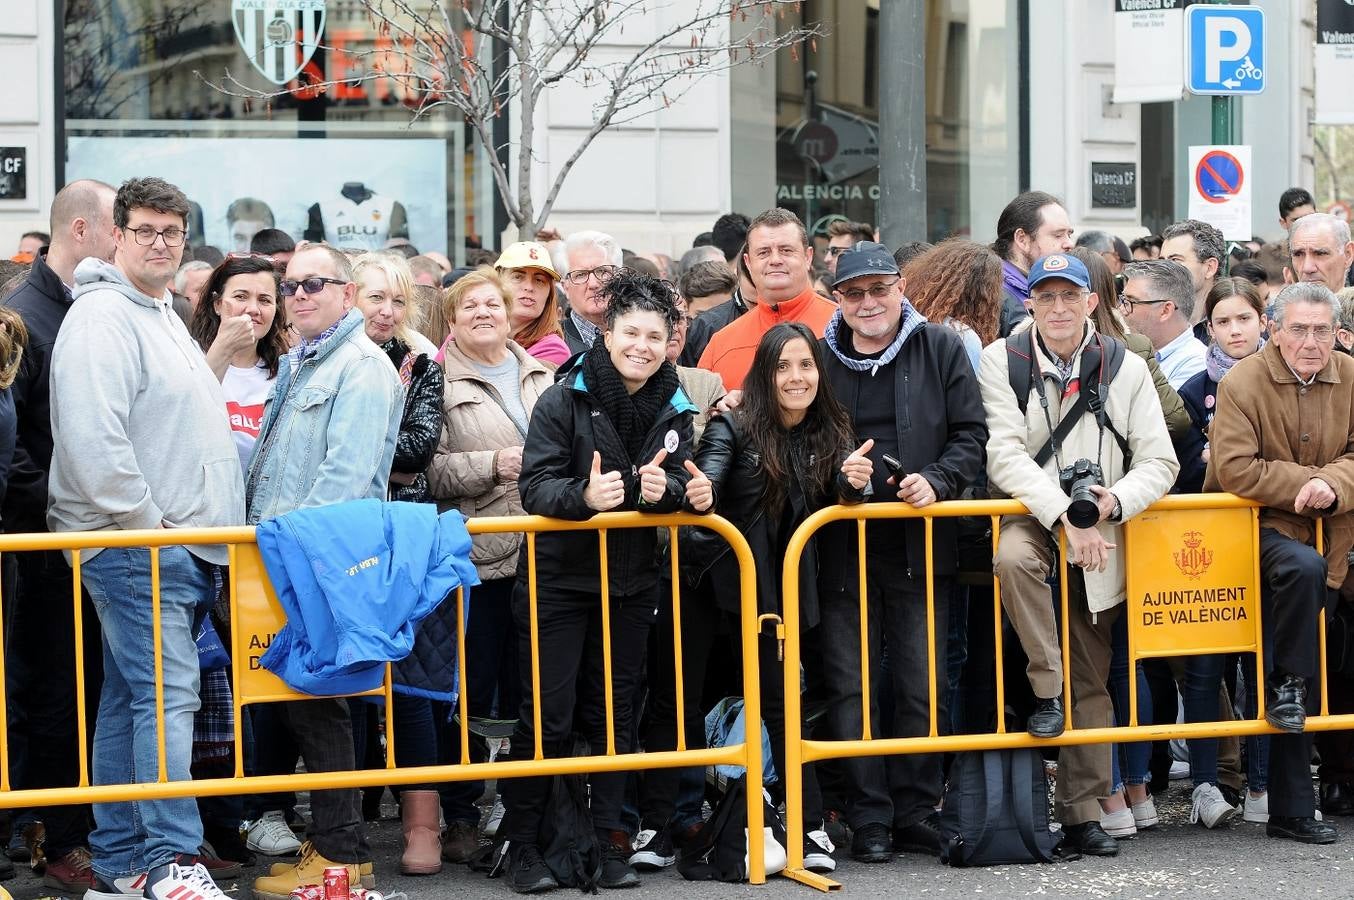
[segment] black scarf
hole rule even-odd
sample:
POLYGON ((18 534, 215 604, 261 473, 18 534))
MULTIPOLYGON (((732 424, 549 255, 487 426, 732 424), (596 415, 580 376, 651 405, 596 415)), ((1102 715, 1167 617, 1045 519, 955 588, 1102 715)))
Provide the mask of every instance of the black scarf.
POLYGON ((593 346, 584 356, 582 364, 585 383, 615 428, 625 447, 631 463, 641 465, 649 461, 639 459, 644 450, 645 438, 656 422, 664 404, 674 395, 679 385, 676 368, 665 359, 657 371, 633 394, 628 393, 604 343, 603 337, 599 336, 593 346))

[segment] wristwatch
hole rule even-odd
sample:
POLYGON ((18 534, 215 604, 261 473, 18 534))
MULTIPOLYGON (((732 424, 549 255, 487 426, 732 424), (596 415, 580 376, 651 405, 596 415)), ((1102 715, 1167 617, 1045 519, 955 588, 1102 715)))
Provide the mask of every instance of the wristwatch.
POLYGON ((1111 521, 1118 522, 1121 520, 1122 512, 1122 507, 1119 498, 1111 493, 1112 496, 1115 496, 1115 505, 1109 518, 1111 521))

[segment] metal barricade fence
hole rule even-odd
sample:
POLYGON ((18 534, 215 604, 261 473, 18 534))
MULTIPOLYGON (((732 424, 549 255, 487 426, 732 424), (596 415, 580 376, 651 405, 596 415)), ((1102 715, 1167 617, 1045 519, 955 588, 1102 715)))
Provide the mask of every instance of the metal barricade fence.
MULTIPOLYGON (((392 713, 392 667, 387 664, 382 688, 354 696, 382 696, 386 702, 386 768, 353 771, 254 776, 244 775, 242 708, 250 704, 315 699, 294 691, 259 665, 257 654, 285 620, 261 561, 252 527, 0 535, 0 553, 64 550, 70 552, 74 582, 74 647, 79 766, 78 784, 68 787, 16 790, 10 785, 7 718, 0 714, 0 808, 346 788, 694 766, 730 765, 746 767, 748 785, 761 785, 763 764, 759 729, 748 727, 744 743, 709 749, 689 749, 685 727, 682 663, 678 527, 696 526, 712 530, 729 543, 740 568, 744 708, 747 722, 760 721, 757 632, 758 620, 754 561, 746 540, 730 522, 716 515, 604 513, 582 522, 532 516, 473 518, 466 523, 470 534, 524 533, 529 555, 528 592, 535 744, 532 759, 471 763, 463 592, 456 591, 460 747, 460 764, 401 768, 395 765, 396 718, 392 713), (80 559, 82 551, 108 547, 149 548, 152 594, 150 599, 156 680, 157 775, 154 781, 127 785, 91 785, 84 680, 84 649, 80 559), (166 767, 160 609, 160 547, 226 544, 229 554, 235 768, 233 777, 170 782, 166 767), (608 740, 605 752, 584 757, 546 758, 542 747, 540 699, 540 651, 537 616, 536 534, 563 531, 597 531, 599 544, 603 657, 608 740), (650 753, 617 754, 612 689, 609 592, 607 581, 607 532, 635 528, 666 528, 670 542, 676 696, 676 750, 650 753)), ((747 790, 749 881, 764 884, 763 801, 761 790, 747 790)), ((6 708, 4 679, 0 677, 0 711, 6 708)))
MULTIPOLYGON (((1060 627, 1066 731, 1056 738, 1037 738, 1005 728, 1001 580, 993 574, 993 601, 996 731, 985 734, 942 734, 937 718, 936 631, 935 598, 929 562, 933 557, 933 520, 963 517, 990 518, 994 558, 999 545, 1002 516, 1027 516, 1028 510, 1015 500, 944 501, 918 510, 905 503, 875 503, 825 508, 810 516, 790 538, 783 565, 783 622, 777 630, 784 647, 786 755, 786 830, 789 835, 804 834, 802 765, 826 759, 918 753, 954 752, 1279 733, 1264 720, 1264 691, 1259 689, 1257 719, 1144 726, 1137 721, 1137 678, 1130 676, 1129 726, 1076 729, 1074 725, 1068 628, 1060 627), (930 732, 922 737, 877 738, 871 718, 866 552, 866 521, 922 519, 926 559, 926 625, 930 732), (862 738, 807 740, 803 738, 799 597, 800 558, 812 537, 826 525, 844 521, 855 521, 860 606, 862 738)), ((1128 563, 1128 638, 1130 674, 1140 659, 1211 653, 1254 653, 1257 686, 1264 686, 1262 625, 1260 615, 1259 504, 1230 494, 1199 494, 1167 497, 1124 525, 1125 537, 1116 550, 1128 563), (1217 563, 1223 587, 1168 588, 1154 601, 1150 586, 1171 582, 1170 565, 1197 582, 1217 563), (1179 614, 1168 617, 1160 606, 1178 603, 1183 604, 1179 614), (1222 538, 1222 546, 1207 547, 1208 534, 1222 538), (1200 609, 1189 613, 1188 603, 1197 603, 1200 609), (1177 540, 1178 551, 1171 550, 1168 540, 1177 540), (1206 512, 1218 516, 1205 524, 1206 512)), ((1307 731, 1354 728, 1354 714, 1330 715, 1327 695, 1325 620, 1320 618, 1320 715, 1307 717, 1307 731)), ((785 876, 823 891, 839 890, 841 884, 804 868, 802 843, 790 840, 785 876)), ((1060 622, 1068 621, 1068 584, 1065 539, 1059 536, 1060 622)), ((1323 548, 1321 521, 1317 519, 1316 547, 1323 548)))

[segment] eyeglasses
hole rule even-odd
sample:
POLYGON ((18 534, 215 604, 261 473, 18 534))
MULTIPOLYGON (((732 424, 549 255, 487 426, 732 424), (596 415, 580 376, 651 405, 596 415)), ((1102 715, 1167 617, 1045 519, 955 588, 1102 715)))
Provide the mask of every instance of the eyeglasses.
POLYGON ((133 229, 127 226, 123 226, 123 230, 130 232, 134 237, 137 244, 148 247, 153 245, 157 237, 162 237, 166 247, 176 247, 183 244, 186 234, 183 229, 172 226, 162 230, 158 230, 149 225, 143 225, 133 229))
POLYGON ((1056 301, 1061 301, 1065 307, 1072 307, 1081 303, 1088 292, 1084 290, 1066 290, 1062 291, 1048 291, 1031 295, 1031 300, 1039 307, 1051 307, 1056 301))
POLYGON ((1282 329, 1300 342, 1305 342, 1309 336, 1314 338, 1318 344, 1323 344, 1332 340, 1336 330, 1330 326, 1285 325, 1282 329))
POLYGON ((831 257, 838 256, 851 249, 851 247, 833 246, 828 246, 825 251, 825 255, 831 257))
POLYGON ((1119 298, 1118 307, 1125 315, 1131 314, 1136 305, 1153 305, 1162 304, 1171 301, 1165 300, 1144 300, 1136 298, 1131 295, 1124 294, 1119 298))
POLYGON ((285 279, 280 282, 279 287, 280 293, 285 297, 295 296, 299 289, 304 289, 305 293, 309 295, 316 294, 324 290, 326 284, 344 285, 350 283, 343 280, 317 276, 313 276, 299 281, 290 279, 285 279))
POLYGON ((564 279, 575 285, 581 285, 586 283, 590 277, 595 277, 599 284, 605 284, 612 280, 619 271, 619 267, 612 265, 604 265, 588 269, 573 270, 567 273, 564 279))
POLYGON ((873 298, 879 300, 887 298, 901 279, 896 279, 886 283, 877 283, 865 289, 837 290, 836 292, 844 299, 854 302, 862 301, 867 293, 873 298))

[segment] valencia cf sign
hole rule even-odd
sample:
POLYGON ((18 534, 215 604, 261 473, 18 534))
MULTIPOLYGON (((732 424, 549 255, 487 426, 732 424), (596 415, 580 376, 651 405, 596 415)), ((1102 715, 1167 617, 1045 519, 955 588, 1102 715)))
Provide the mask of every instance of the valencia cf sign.
POLYGON ((282 86, 297 76, 319 48, 326 19, 326 0, 232 0, 232 19, 238 42, 254 68, 270 81, 282 86))

